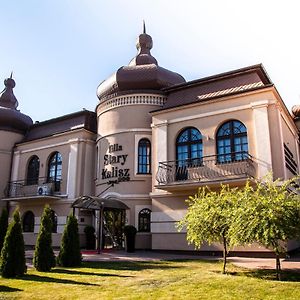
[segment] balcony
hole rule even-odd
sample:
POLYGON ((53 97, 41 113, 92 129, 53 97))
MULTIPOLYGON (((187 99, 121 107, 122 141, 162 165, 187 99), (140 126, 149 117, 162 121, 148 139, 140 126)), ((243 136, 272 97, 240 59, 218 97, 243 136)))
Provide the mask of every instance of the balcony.
POLYGON ((170 190, 182 187, 183 183, 186 188, 189 184, 191 186, 206 184, 211 184, 229 181, 243 181, 248 178, 255 177, 256 171, 255 163, 252 156, 245 152, 227 154, 206 156, 201 158, 190 159, 178 161, 174 161, 160 162, 156 176, 156 179, 158 183, 157 188, 162 189, 170 190))
POLYGON ((34 179, 29 179, 9 182, 6 189, 6 197, 11 200, 19 198, 30 198, 45 197, 50 198, 54 197, 55 198, 59 197, 61 185, 61 180, 53 180, 45 178, 36 178, 34 179))

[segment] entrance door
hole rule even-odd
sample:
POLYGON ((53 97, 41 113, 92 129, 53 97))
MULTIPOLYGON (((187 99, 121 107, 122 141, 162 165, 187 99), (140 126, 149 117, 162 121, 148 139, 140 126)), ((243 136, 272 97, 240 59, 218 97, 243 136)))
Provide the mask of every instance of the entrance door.
POLYGON ((125 210, 115 209, 105 208, 104 211, 104 237, 105 235, 104 243, 104 247, 107 248, 119 248, 117 249, 123 248, 124 243, 123 232, 124 234, 125 218, 126 214, 125 210))

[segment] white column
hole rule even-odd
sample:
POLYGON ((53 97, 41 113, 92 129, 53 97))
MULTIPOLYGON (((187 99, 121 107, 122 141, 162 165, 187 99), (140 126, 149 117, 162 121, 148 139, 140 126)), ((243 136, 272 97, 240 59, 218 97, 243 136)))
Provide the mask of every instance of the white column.
POLYGON ((160 162, 167 161, 167 152, 168 150, 167 145, 168 147, 167 140, 167 132, 168 124, 166 120, 165 122, 155 125, 156 129, 156 139, 157 137, 156 143, 157 147, 156 151, 157 155, 157 161, 160 162))
POLYGON ((15 151, 13 157, 12 170, 11 177, 11 181, 17 181, 19 179, 18 176, 19 170, 20 158, 21 152, 19 151, 15 151))
POLYGON ((76 197, 76 181, 77 177, 78 165, 79 140, 75 139, 70 141, 70 148, 68 165, 67 186, 67 192, 68 198, 72 199, 76 197))
POLYGON ((153 171, 152 182, 153 186, 157 185, 158 184, 156 180, 156 173, 158 170, 159 162, 163 162, 167 161, 168 157, 167 153, 168 153, 167 133, 168 129, 168 123, 169 122, 165 121, 158 124, 154 124, 153 127, 154 130, 152 135, 152 139, 154 139, 152 145, 152 153, 154 154, 152 160, 152 173, 153 171))
POLYGON ((283 132, 282 123, 282 118, 281 114, 280 109, 277 109, 278 120, 279 124, 279 131, 280 141, 278 147, 280 147, 281 151, 282 162, 282 166, 281 166, 283 171, 284 177, 284 179, 287 179, 287 170, 285 166, 285 158, 283 142, 284 142, 283 132))
POLYGON ((253 112, 254 130, 256 153, 256 157, 258 165, 257 176, 260 178, 264 176, 272 170, 272 159, 271 150, 270 133, 268 117, 268 100, 257 103, 253 103, 252 106, 253 112))

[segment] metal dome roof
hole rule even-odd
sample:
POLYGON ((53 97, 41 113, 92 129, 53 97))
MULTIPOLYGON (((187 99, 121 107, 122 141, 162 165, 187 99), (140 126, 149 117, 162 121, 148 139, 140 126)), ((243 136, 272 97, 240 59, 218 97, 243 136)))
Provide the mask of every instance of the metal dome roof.
POLYGON ((10 78, 5 79, 4 82, 5 88, 0 94, 0 129, 10 131, 16 132, 25 133, 33 122, 31 118, 17 110, 18 102, 13 92, 13 88, 15 87, 15 82, 12 78, 12 73, 10 78))
POLYGON ((113 74, 99 85, 97 89, 97 95, 100 101, 103 101, 114 96, 128 92, 152 92, 181 83, 185 83, 185 79, 179 74, 163 68, 159 66, 156 59, 151 55, 150 51, 152 48, 153 44, 151 36, 146 33, 145 24, 143 33, 139 35, 136 45, 138 51, 136 56, 131 60, 128 66, 124 66, 120 68, 113 74))

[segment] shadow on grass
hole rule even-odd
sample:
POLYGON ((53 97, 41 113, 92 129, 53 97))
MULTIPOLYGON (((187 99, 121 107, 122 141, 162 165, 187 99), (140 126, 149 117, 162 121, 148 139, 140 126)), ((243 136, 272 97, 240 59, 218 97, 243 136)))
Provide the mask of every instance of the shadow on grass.
MULTIPOLYGON (((276 276, 276 271, 271 269, 260 269, 256 270, 249 270, 242 272, 241 276, 244 276, 261 279, 268 280, 273 280, 277 281, 276 276)), ((295 270, 286 269, 281 271, 281 281, 292 282, 300 282, 300 272, 295 270)), ((241 275, 239 273, 239 271, 237 275, 241 275)))
POLYGON ((66 274, 77 275, 82 275, 95 276, 112 277, 132 277, 134 276, 125 275, 121 275, 106 273, 97 273, 81 271, 68 269, 52 269, 51 272, 52 273, 66 274))
POLYGON ((6 286, 0 285, 0 292, 15 292, 22 291, 22 290, 17 288, 13 288, 6 286))
POLYGON ((88 283, 65 279, 56 278, 45 276, 43 276, 33 274, 27 275, 26 275, 20 279, 24 280, 42 282, 54 283, 65 284, 73 284, 87 286, 99 286, 96 284, 88 283))
MULTIPOLYGON (((255 270, 251 270, 235 271, 231 272, 231 271, 226 272, 225 276, 226 275, 255 278, 257 279, 273 281, 278 281, 276 278, 276 270, 270 269, 257 269, 255 270)), ((296 270, 286 269, 281 271, 281 281, 286 282, 300 282, 300 271, 296 270)), ((220 274, 223 272, 219 271, 213 271, 213 273, 217 273, 220 274)))
POLYGON ((151 269, 170 269, 181 268, 181 266, 172 266, 167 264, 167 261, 147 262, 123 262, 125 261, 120 262, 116 261, 112 262, 107 262, 103 261, 105 262, 83 262, 82 265, 83 268, 101 269, 116 270, 140 271, 142 270, 151 269))

